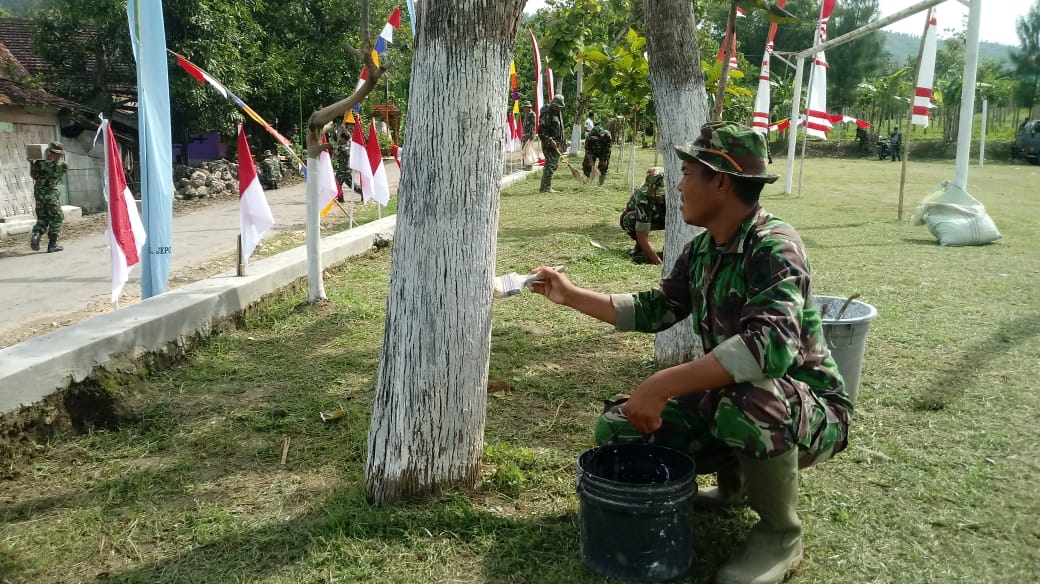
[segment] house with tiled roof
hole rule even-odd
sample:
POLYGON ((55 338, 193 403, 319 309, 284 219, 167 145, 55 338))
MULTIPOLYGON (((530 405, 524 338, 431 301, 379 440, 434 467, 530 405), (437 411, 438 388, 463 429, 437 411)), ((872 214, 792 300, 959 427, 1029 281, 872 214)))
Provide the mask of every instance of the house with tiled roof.
MULTIPOLYGON (((0 22, 0 237, 18 233, 35 220, 34 212, 33 181, 29 175, 30 162, 27 158, 27 145, 61 141, 65 146, 65 160, 70 168, 62 185, 62 203, 71 207, 69 213, 105 211, 106 206, 103 189, 103 148, 93 140, 97 124, 96 112, 92 109, 49 93, 45 85, 48 79, 53 80, 57 73, 56 68, 34 52, 31 23, 28 19, 2 18, 0 22)), ((136 142, 136 128, 125 123, 132 116, 123 116, 114 123, 121 142, 136 142)), ((136 87, 127 87, 126 92, 132 92, 136 101, 136 87)))

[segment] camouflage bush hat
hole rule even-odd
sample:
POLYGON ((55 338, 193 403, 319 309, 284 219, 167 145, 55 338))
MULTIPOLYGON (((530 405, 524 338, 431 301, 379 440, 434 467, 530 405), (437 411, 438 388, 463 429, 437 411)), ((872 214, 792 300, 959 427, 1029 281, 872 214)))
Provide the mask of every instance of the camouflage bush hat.
POLYGON ((645 182, 647 185, 658 184, 663 184, 664 181, 665 169, 659 166, 655 166, 647 169, 646 173, 645 182))
POLYGON ((766 173, 767 155, 767 144, 763 135, 753 131, 750 127, 733 122, 709 122, 702 126, 700 136, 696 141, 685 146, 675 146, 677 153, 682 160, 701 162, 716 171, 752 180, 773 184, 779 176, 766 173))
POLYGON ((265 156, 271 156, 271 151, 269 150, 264 150, 262 155, 265 156))
POLYGON ((533 107, 532 103, 529 101, 524 101, 521 105, 521 107, 533 107))
POLYGON ((64 148, 62 143, 58 142, 51 142, 48 146, 48 154, 56 153, 57 154, 64 154, 64 148))
POLYGON ((560 107, 565 107, 564 99, 563 95, 556 95, 550 103, 550 105, 560 107))

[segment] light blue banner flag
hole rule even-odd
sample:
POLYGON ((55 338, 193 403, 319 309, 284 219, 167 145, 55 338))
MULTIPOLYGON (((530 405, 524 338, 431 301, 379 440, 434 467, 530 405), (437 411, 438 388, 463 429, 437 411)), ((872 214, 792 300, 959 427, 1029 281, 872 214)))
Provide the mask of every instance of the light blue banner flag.
POLYGON ((410 24, 413 37, 414 38, 416 34, 415 21, 415 11, 414 4, 413 0, 406 0, 410 24))
POLYGON ((137 65, 138 97, 138 122, 143 219, 148 236, 143 250, 141 281, 142 298, 147 298, 166 292, 172 249, 173 182, 172 171, 172 141, 167 58, 162 3, 157 0, 127 0, 127 9, 132 46, 137 65))

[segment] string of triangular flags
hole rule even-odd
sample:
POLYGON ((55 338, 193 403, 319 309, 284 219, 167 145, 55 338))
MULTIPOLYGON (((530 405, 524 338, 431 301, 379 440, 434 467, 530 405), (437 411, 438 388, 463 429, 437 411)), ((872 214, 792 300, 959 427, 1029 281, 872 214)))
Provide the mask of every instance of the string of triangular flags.
POLYGON ((176 56, 178 64, 192 77, 204 85, 209 85, 217 91, 225 98, 233 102, 248 116, 263 127, 278 143, 284 146, 286 151, 297 163, 303 170, 307 167, 291 148, 291 141, 281 134, 254 110, 246 104, 215 77, 190 61, 183 56, 171 50, 167 49, 170 54, 176 56))

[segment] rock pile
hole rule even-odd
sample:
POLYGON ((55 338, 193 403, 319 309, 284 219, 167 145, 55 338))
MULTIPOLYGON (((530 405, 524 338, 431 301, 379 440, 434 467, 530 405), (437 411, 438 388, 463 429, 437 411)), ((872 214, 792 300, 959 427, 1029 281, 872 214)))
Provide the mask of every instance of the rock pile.
POLYGON ((173 173, 175 190, 174 194, 175 198, 186 200, 209 197, 238 197, 238 164, 221 159, 213 161, 206 161, 187 166, 178 164, 174 165, 173 173))

